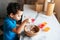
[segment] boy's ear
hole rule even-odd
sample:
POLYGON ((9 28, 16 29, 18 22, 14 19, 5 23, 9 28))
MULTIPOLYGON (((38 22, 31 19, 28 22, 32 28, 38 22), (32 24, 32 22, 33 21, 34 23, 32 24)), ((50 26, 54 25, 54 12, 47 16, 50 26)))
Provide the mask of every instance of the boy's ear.
POLYGON ((10 17, 13 17, 14 16, 12 12, 10 15, 10 17))

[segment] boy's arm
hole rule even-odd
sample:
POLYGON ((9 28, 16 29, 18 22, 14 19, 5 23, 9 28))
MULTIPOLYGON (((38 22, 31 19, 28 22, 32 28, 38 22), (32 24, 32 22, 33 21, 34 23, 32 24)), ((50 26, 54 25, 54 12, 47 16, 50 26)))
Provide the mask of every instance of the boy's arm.
POLYGON ((20 34, 22 30, 23 30, 25 26, 28 21, 28 19, 24 20, 21 24, 20 26, 19 24, 19 27, 13 29, 12 31, 18 34, 20 34))

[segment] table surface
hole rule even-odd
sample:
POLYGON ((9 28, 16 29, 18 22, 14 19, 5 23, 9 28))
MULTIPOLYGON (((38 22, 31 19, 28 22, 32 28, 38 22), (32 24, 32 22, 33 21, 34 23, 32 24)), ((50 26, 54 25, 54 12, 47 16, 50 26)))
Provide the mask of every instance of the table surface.
MULTIPOLYGON (((43 14, 45 13, 41 12, 40 12, 37 18, 34 23, 36 25, 37 25, 43 22, 47 22, 48 23, 47 26, 51 28, 50 29, 48 32, 43 32, 41 29, 40 31, 37 35, 33 37, 29 37, 21 35, 20 36, 20 40, 60 40, 60 30, 59 23, 53 13, 51 16, 47 16, 43 14)), ((24 9, 23 18, 24 21, 24 16, 31 17, 31 18, 35 18, 37 14, 38 13, 30 8, 32 5, 24 5, 24 9)), ((22 34, 24 34, 23 32, 22 34)))

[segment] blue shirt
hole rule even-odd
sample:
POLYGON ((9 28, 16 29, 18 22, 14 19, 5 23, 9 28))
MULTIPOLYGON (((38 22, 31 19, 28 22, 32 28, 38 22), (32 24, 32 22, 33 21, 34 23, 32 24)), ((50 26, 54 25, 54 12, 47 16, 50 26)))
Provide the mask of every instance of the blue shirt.
POLYGON ((13 29, 16 28, 16 20, 13 19, 9 17, 6 17, 4 21, 4 27, 3 25, 4 33, 4 40, 15 40, 16 36, 16 33, 12 32, 13 29))

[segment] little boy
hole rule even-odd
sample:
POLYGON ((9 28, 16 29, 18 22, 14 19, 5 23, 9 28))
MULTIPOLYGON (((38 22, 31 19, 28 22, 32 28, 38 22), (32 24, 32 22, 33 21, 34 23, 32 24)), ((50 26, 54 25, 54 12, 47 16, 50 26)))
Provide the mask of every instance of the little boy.
POLYGON ((9 5, 7 7, 7 16, 4 21, 4 27, 3 25, 4 33, 4 38, 3 36, 4 40, 17 40, 17 34, 20 34, 22 30, 23 30, 25 25, 26 25, 27 22, 28 24, 28 19, 24 20, 17 28, 16 25, 17 27, 16 22, 16 21, 20 20, 23 13, 23 11, 21 9, 19 4, 17 3, 9 3, 9 5))

